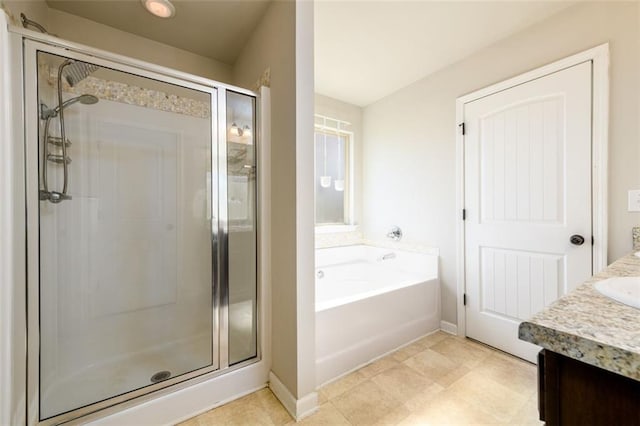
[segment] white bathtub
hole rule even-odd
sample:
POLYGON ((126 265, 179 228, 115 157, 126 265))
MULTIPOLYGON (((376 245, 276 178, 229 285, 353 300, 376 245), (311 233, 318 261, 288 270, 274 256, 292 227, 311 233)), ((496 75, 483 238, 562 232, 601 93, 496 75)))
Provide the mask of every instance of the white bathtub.
POLYGON ((321 385, 363 365, 407 343, 439 328, 440 319, 439 300, 438 257, 433 255, 361 245, 316 250, 316 360, 317 384, 321 385))

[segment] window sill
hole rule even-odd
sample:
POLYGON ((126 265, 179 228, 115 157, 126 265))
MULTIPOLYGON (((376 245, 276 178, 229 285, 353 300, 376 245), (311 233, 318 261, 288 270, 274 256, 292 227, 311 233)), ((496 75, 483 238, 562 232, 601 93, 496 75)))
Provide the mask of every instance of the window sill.
POLYGON ((358 230, 358 225, 326 225, 322 226, 315 226, 315 233, 318 234, 345 233, 354 232, 358 230))

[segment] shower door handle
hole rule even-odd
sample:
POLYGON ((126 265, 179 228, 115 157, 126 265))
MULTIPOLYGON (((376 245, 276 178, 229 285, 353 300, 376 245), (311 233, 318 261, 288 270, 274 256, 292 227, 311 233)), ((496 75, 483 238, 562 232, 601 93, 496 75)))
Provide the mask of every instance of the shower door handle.
POLYGON ((71 200, 72 196, 60 192, 54 191, 42 191, 41 189, 39 199, 42 200, 47 200, 55 204, 62 202, 60 201, 71 200))

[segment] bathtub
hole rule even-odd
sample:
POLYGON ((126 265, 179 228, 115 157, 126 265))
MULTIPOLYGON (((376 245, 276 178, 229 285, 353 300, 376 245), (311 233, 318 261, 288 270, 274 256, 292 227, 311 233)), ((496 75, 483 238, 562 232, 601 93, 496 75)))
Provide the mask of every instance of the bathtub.
POLYGON ((438 256, 434 255, 362 245, 322 249, 316 250, 316 362, 317 384, 322 385, 414 340, 439 328, 440 320, 438 266, 438 256))

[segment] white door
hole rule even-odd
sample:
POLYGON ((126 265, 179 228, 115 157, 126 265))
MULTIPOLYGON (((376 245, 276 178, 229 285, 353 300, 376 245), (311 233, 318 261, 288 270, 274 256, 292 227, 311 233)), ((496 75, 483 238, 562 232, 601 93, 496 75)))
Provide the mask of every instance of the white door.
POLYGON ((518 325, 592 275, 591 166, 591 62, 586 62, 464 104, 465 135, 464 140, 465 231, 466 331, 467 336, 533 362, 540 347, 518 340, 518 325))

